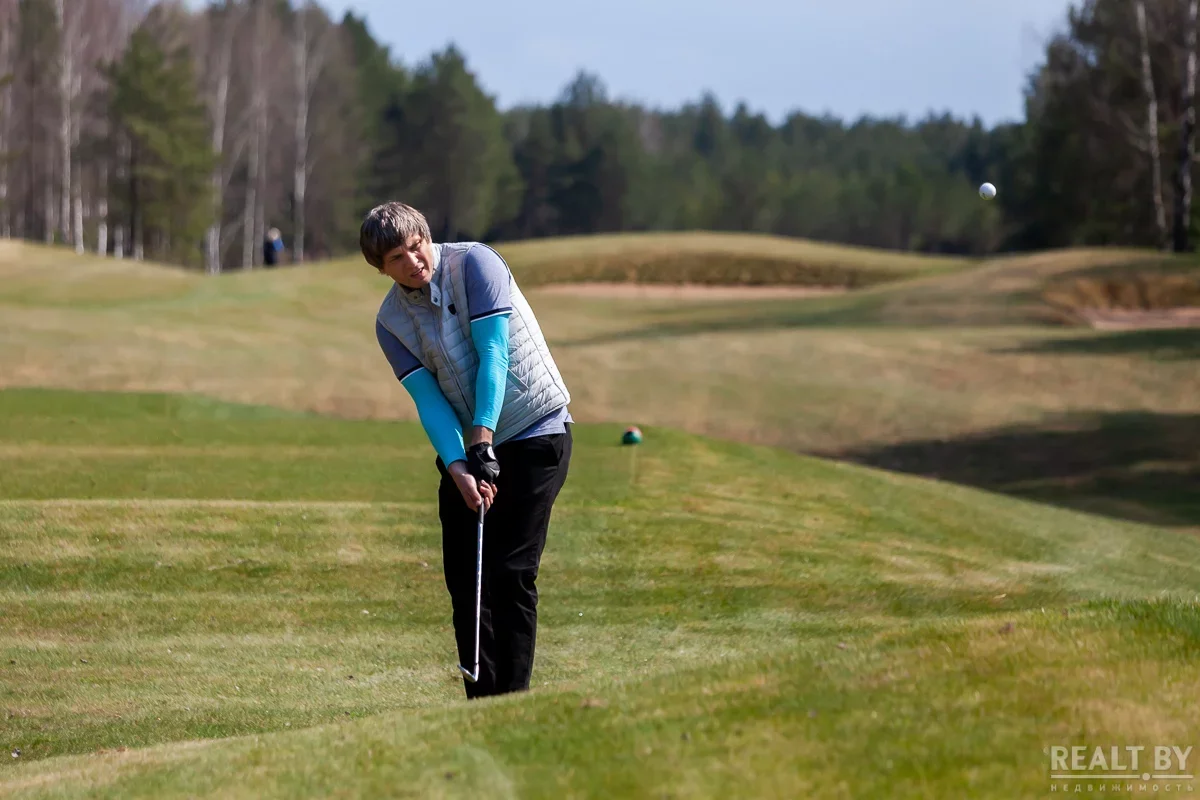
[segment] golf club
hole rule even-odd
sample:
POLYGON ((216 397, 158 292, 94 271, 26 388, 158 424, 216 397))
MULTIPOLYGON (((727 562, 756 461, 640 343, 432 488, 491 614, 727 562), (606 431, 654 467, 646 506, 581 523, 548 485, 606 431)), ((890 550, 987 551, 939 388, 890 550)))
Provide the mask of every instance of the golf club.
POLYGON ((476 589, 475 622, 475 636, 474 667, 472 671, 468 671, 466 667, 459 665, 460 670, 469 682, 477 683, 479 675, 480 621, 481 599, 483 531, 484 526, 485 506, 481 499, 479 507, 477 529, 476 589))

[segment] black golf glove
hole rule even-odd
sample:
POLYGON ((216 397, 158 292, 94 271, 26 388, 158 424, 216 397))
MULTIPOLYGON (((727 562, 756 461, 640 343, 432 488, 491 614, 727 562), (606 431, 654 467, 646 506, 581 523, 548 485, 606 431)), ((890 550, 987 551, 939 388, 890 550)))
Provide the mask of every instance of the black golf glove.
POLYGON ((467 462, 468 472, 479 481, 484 481, 495 486, 500 471, 499 464, 491 444, 487 443, 479 443, 467 448, 467 462))

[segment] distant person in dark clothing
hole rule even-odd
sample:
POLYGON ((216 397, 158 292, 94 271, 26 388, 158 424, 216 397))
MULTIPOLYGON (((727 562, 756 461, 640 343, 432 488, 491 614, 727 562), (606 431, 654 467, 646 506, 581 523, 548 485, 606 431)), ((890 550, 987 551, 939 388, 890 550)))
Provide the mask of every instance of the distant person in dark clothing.
POLYGON ((268 232, 263 244, 263 262, 265 266, 272 267, 277 265, 279 255, 283 248, 283 242, 278 228, 271 228, 268 232))

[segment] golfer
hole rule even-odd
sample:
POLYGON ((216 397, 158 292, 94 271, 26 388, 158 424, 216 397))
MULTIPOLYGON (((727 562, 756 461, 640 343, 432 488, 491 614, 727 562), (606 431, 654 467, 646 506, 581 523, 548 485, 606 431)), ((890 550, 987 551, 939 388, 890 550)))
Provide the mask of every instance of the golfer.
POLYGON ((361 223, 360 246, 366 260, 394 282, 377 312, 375 335, 396 377, 412 397, 421 422, 437 455, 435 463, 441 476, 438 496, 445 580, 451 602, 460 665, 474 661, 476 538, 479 504, 485 508, 478 682, 463 681, 468 699, 529 689, 534 658, 538 599, 536 581, 554 503, 567 477, 572 449, 570 396, 532 311, 504 260, 492 248, 476 242, 433 244, 428 223, 420 212, 397 201, 374 208, 361 223))

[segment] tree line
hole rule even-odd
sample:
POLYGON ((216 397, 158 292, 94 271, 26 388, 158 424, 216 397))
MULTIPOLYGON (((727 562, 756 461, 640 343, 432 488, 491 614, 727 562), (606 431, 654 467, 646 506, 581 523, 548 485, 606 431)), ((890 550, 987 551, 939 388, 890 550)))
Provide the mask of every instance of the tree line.
POLYGON ((1085 244, 1124 244, 1190 250, 1195 218, 1191 196, 1195 138, 1197 0, 1086 0, 1073 6, 1027 83, 1025 120, 991 127, 942 113, 915 120, 866 117, 851 121, 794 112, 776 125, 743 103, 727 113, 710 93, 666 111, 612 99, 599 77, 584 71, 572 77, 554 102, 500 110, 454 45, 407 65, 374 37, 365 20, 349 12, 337 21, 313 0, 220 0, 195 11, 178 0, 0 0, 0 236, 61 243, 119 258, 155 259, 216 272, 262 266, 267 232, 277 228, 295 262, 355 252, 358 219, 378 201, 400 198, 425 210, 437 238, 496 240, 605 232, 700 229, 761 232, 904 250, 971 254, 1085 244), (986 179, 1001 188, 996 202, 979 201, 974 189, 986 179))

